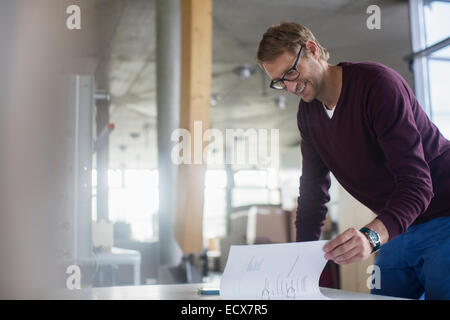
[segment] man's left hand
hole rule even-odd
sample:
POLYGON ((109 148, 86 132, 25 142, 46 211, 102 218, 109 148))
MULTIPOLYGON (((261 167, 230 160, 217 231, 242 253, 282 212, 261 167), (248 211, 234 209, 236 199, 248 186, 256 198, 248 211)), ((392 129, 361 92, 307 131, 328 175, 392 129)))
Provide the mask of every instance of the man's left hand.
POLYGON ((358 230, 354 228, 350 228, 326 244, 323 248, 326 260, 332 260, 338 264, 347 264, 367 259, 370 255, 373 248, 366 236, 358 230))

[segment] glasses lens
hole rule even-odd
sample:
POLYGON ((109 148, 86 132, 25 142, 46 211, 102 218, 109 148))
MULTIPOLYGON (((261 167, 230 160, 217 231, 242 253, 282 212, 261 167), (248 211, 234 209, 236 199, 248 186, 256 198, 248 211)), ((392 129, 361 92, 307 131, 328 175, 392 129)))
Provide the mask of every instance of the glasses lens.
POLYGON ((277 81, 271 84, 273 85, 271 87, 278 90, 283 90, 285 87, 284 83, 281 81, 277 81))
POLYGON ((284 77, 286 80, 293 81, 297 79, 299 75, 299 72, 297 70, 291 69, 284 77))

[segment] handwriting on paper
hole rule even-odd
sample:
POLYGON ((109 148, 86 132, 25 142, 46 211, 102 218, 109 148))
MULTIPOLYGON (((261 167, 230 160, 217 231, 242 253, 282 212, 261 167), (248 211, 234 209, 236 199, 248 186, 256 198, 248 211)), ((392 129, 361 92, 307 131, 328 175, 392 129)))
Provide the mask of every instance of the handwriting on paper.
POLYGON ((318 281, 321 273, 326 263, 322 249, 326 241, 313 241, 309 242, 262 245, 235 246, 231 247, 226 267, 221 280, 221 297, 227 299, 322 299, 323 297, 319 289, 318 281))
POLYGON ((247 269, 246 271, 248 272, 259 271, 264 260, 263 258, 256 258, 253 255, 249 263, 248 264, 247 269))

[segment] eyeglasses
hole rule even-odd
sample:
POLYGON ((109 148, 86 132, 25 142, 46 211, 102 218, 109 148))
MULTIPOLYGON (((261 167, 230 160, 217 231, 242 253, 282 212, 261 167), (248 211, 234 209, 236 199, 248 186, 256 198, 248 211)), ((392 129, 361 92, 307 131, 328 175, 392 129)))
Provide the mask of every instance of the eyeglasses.
POLYGON ((286 86, 285 81, 294 81, 298 79, 300 74, 297 68, 300 58, 303 47, 304 46, 301 46, 299 52, 295 61, 294 66, 284 73, 281 79, 276 80, 272 80, 270 84, 270 88, 277 90, 282 90, 286 89, 286 86))

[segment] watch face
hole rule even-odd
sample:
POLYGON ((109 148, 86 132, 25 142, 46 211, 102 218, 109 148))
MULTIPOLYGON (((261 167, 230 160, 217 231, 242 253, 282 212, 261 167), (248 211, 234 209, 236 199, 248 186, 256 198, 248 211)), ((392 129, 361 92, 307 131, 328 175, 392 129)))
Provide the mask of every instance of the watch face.
POLYGON ((373 248, 372 253, 378 251, 380 247, 381 243, 381 241, 378 233, 375 231, 368 228, 363 228, 359 230, 364 233, 368 239, 371 244, 373 248))
POLYGON ((379 237, 377 233, 375 232, 370 232, 369 235, 370 238, 373 243, 375 243, 379 242, 379 237))

